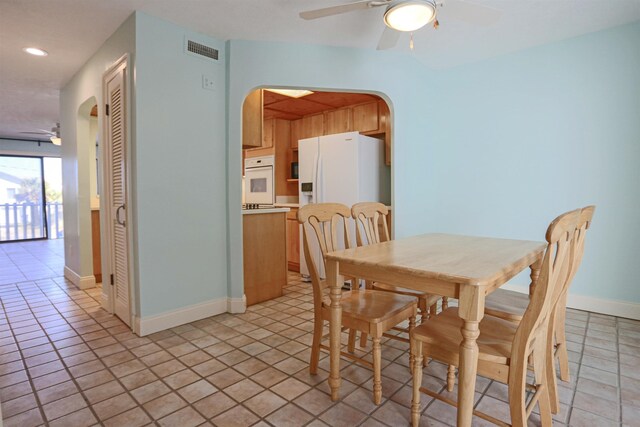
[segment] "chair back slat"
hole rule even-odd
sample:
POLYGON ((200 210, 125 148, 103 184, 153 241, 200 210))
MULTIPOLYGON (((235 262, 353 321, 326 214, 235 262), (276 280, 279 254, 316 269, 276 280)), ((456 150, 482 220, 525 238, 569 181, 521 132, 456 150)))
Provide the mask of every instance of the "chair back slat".
POLYGON ((386 218, 388 214, 388 209, 384 204, 375 202, 362 202, 354 205, 351 210, 351 213, 356 222, 356 233, 357 245, 360 246, 382 242, 390 240, 386 218))
MULTIPOLYGON (((554 309, 563 291, 570 273, 573 269, 576 241, 575 236, 581 208, 561 215, 551 222, 546 234, 547 247, 543 257, 540 274, 536 283, 528 306, 518 327, 513 343, 512 364, 526 364, 535 343, 544 343, 549 329, 549 323, 554 309)), ((526 372, 526 367, 522 370, 514 369, 510 372, 526 372)))
POLYGON ((327 253, 352 247, 348 229, 348 221, 350 217, 350 211, 347 206, 336 203, 308 204, 299 209, 297 215, 298 220, 302 225, 304 254, 313 286, 314 304, 316 311, 320 309, 325 292, 325 282, 321 279, 319 271, 311 254, 310 241, 317 241, 321 252, 323 265, 327 253))

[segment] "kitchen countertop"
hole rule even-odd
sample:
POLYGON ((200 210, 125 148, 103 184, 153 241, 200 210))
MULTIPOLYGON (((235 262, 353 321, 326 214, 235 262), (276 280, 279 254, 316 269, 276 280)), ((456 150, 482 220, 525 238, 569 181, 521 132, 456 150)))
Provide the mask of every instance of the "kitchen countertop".
POLYGON ((242 214, 245 215, 259 214, 276 213, 285 213, 290 211, 290 208, 286 207, 273 207, 275 208, 259 209, 242 209, 242 214))
POLYGON ((277 203, 273 206, 279 207, 294 208, 299 208, 299 203, 277 203))

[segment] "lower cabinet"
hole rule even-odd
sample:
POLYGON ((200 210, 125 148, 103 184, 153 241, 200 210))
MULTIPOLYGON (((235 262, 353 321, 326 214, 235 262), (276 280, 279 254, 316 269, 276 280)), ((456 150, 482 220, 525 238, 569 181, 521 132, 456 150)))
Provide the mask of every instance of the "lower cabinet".
POLYGON ((247 306, 282 296, 283 286, 287 284, 286 231, 288 221, 285 212, 278 213, 243 214, 243 246, 244 268, 244 289, 247 306))
POLYGON ((288 270, 299 272, 300 270, 300 226, 297 220, 297 209, 293 208, 287 213, 287 258, 288 270))

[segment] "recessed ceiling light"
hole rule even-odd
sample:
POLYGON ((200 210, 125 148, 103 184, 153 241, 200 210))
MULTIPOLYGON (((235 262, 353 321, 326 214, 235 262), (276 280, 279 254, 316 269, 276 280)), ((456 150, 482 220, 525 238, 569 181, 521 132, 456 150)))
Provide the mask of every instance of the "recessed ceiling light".
POLYGON ((276 93, 295 98, 298 98, 306 96, 311 94, 314 92, 307 90, 285 89, 281 89, 267 88, 266 90, 276 93))
POLYGON ((27 48, 23 48, 23 51, 32 55, 37 56, 47 56, 48 54, 49 53, 41 49, 33 47, 25 47, 27 48))

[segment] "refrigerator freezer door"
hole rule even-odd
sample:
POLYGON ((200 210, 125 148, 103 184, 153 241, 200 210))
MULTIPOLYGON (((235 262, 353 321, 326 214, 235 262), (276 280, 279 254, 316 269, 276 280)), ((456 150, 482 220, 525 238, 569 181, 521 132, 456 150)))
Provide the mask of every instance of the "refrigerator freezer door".
MULTIPOLYGON (((317 203, 316 199, 317 189, 316 177, 318 173, 318 169, 317 171, 319 138, 318 137, 300 140, 298 145, 299 191, 299 205, 302 207, 310 203, 317 203)), ((304 253, 302 230, 300 236, 300 271, 303 277, 309 276, 309 272, 304 253)), ((317 267, 318 263, 317 255, 319 252, 319 248, 317 243, 314 239, 310 239, 310 245, 317 267)))

